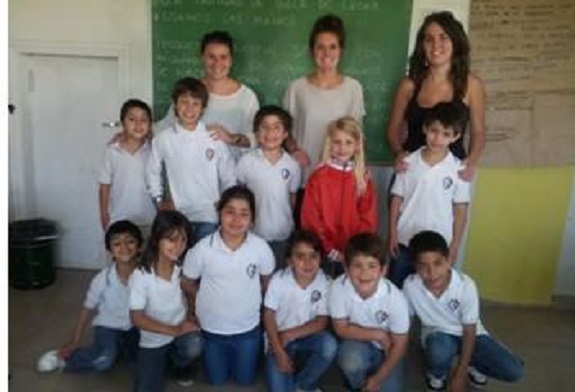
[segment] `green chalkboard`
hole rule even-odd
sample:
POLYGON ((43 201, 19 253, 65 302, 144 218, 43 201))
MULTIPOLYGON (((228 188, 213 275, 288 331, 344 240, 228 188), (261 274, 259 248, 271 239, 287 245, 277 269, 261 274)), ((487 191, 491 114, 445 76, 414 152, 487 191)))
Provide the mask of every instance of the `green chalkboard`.
POLYGON ((372 163, 390 162, 391 156, 383 133, 397 84, 405 71, 411 10, 411 0, 152 0, 152 9, 154 111, 159 119, 169 107, 171 90, 175 81, 184 76, 203 76, 199 47, 202 35, 213 30, 227 30, 235 40, 233 76, 253 89, 258 96, 261 104, 280 104, 286 87, 291 80, 309 73, 314 68, 307 46, 309 32, 316 17, 328 13, 335 13, 344 19, 347 36, 341 67, 343 72, 359 80, 363 85, 367 112, 363 122, 367 141, 367 158, 372 163))

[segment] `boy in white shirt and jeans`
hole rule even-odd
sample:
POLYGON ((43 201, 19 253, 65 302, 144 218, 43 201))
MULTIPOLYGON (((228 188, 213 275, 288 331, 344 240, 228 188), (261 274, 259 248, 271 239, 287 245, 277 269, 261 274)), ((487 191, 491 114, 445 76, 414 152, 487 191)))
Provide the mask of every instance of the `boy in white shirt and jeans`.
POLYGON ((465 391, 468 380, 476 388, 484 387, 489 377, 508 382, 518 381, 523 376, 523 361, 497 340, 490 336, 481 323, 479 316, 479 300, 476 286, 470 277, 453 269, 448 260, 449 250, 447 243, 439 233, 431 231, 424 231, 414 235, 409 244, 409 248, 413 255, 417 273, 409 276, 405 281, 403 290, 413 311, 421 319, 422 333, 421 339, 427 364, 427 391, 444 391, 448 383, 448 379, 455 358, 457 357, 449 384, 451 392, 465 391))
POLYGON ((146 177, 149 192, 159 209, 177 209, 189 219, 194 229, 194 237, 192 244, 216 230, 218 219, 215 206, 224 190, 236 184, 235 171, 235 163, 225 143, 213 139, 201 118, 208 102, 208 92, 202 81, 188 77, 179 80, 174 86, 172 97, 177 118, 177 123, 159 132, 152 141, 152 152, 148 162, 146 177), (171 201, 164 200, 164 187, 162 183, 162 165, 165 166, 171 197, 171 201))
POLYGON ((409 318, 407 301, 401 291, 385 278, 386 267, 385 258, 385 247, 383 241, 372 233, 361 233, 350 238, 344 252, 344 262, 346 273, 338 278, 332 283, 328 297, 329 311, 335 332, 341 340, 337 360, 352 391, 373 392, 400 392, 405 390, 404 378, 405 358, 408 340, 409 318))

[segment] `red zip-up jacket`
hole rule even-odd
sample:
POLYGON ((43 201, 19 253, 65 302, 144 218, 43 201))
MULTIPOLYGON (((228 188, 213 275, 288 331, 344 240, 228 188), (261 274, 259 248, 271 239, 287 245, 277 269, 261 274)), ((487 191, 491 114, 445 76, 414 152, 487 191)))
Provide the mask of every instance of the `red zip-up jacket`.
POLYGON ((324 163, 316 168, 311 175, 306 184, 301 213, 301 227, 315 232, 321 239, 325 252, 329 253, 333 248, 342 253, 348 240, 352 236, 361 232, 377 233, 378 219, 376 196, 371 178, 367 175, 367 187, 364 193, 360 196, 357 191, 353 168, 348 165, 339 165, 335 163, 324 163))

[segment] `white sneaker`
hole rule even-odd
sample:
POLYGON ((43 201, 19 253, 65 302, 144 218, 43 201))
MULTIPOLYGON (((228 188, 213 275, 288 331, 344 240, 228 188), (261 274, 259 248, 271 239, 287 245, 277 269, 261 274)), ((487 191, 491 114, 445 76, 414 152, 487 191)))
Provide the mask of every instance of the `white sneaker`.
POLYGON ((59 357, 57 350, 51 350, 41 355, 37 362, 36 366, 38 372, 43 373, 48 373, 57 370, 62 370, 65 366, 65 360, 59 357))
POLYGON ((487 384, 488 378, 483 374, 473 367, 471 365, 468 370, 468 378, 471 385, 474 389, 482 390, 485 389, 487 384))
POLYGON ((426 382, 427 392, 436 392, 445 391, 446 387, 446 384, 445 379, 439 379, 435 377, 429 373, 427 373, 426 376, 426 382))

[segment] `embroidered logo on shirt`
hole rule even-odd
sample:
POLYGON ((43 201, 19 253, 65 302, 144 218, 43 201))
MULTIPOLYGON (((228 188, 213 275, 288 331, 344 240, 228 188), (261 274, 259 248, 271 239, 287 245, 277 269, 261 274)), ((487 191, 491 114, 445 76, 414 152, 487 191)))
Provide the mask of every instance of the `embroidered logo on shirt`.
POLYGON ((256 272, 257 269, 255 264, 249 264, 246 270, 247 275, 251 278, 252 278, 255 276, 256 272))
POLYGON ((380 310, 376 312, 375 316, 377 321, 381 324, 382 324, 388 319, 389 315, 384 311, 382 310, 380 310))
POLYGON ((453 184, 453 179, 450 177, 447 177, 443 178, 443 186, 445 190, 448 190, 453 184))
POLYGON ((289 169, 285 168, 283 170, 282 168, 281 174, 283 179, 286 180, 289 178, 290 174, 290 173, 289 169))
POLYGON ((320 291, 316 289, 311 294, 311 303, 313 304, 319 301, 322 297, 322 295, 320 291))
POLYGON ((460 302, 456 299, 451 299, 448 303, 448 307, 451 312, 454 313, 458 310, 460 306, 460 302))
POLYGON ((208 161, 211 161, 215 155, 215 151, 211 148, 207 148, 205 154, 208 161))

